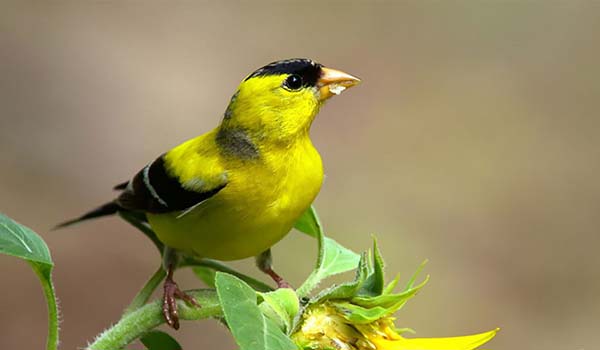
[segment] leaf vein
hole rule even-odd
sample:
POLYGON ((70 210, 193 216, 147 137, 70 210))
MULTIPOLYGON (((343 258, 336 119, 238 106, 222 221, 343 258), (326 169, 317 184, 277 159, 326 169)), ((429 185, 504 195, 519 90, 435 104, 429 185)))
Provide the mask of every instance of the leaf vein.
POLYGON ((20 241, 22 245, 26 248, 29 253, 33 253, 33 251, 25 241, 22 237, 21 237, 10 227, 4 223, 2 223, 2 226, 8 230, 16 239, 20 241))

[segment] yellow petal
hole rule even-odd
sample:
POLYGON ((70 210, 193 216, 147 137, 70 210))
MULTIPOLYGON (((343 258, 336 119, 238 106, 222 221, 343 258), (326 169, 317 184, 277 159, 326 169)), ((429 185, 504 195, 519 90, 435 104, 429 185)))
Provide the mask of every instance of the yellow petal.
POLYGON ((496 329, 488 332, 472 335, 456 337, 434 338, 402 338, 394 340, 389 340, 378 337, 374 337, 369 340, 376 345, 377 350, 472 350, 484 344, 493 338, 499 329, 496 329))

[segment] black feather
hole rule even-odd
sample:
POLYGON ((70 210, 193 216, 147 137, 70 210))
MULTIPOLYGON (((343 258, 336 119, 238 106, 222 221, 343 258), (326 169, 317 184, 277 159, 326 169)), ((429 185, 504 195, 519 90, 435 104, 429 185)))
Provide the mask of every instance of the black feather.
POLYGON ((53 228, 56 229, 72 225, 86 220, 115 214, 119 212, 125 212, 133 214, 141 221, 146 221, 145 213, 164 213, 185 210, 211 197, 220 191, 226 184, 204 192, 191 191, 183 188, 177 178, 169 174, 165 167, 163 155, 143 169, 130 181, 119 184, 113 189, 123 191, 115 200, 105 204, 77 218, 61 223, 53 228))
POLYGON ((113 187, 113 190, 125 190, 130 181, 126 181, 126 182, 121 183, 113 187))
POLYGON ((122 209, 116 202, 112 201, 101 206, 91 211, 86 213, 78 218, 63 222, 54 227, 53 229, 57 229, 69 226, 86 220, 104 216, 112 215, 116 213, 122 209))
POLYGON ((133 211, 140 211, 150 213, 164 213, 185 210, 211 197, 225 187, 225 184, 205 192, 198 192, 186 189, 182 186, 177 177, 170 174, 167 170, 165 166, 164 156, 161 156, 143 169, 133 178, 130 188, 121 193, 116 202, 120 206, 125 209, 133 211))
POLYGON ((273 62, 265 66, 260 68, 247 77, 245 80, 261 76, 288 74, 296 74, 302 77, 304 83, 303 86, 312 87, 316 86, 317 82, 321 75, 322 65, 309 59, 301 58, 296 58, 294 59, 290 59, 273 62))

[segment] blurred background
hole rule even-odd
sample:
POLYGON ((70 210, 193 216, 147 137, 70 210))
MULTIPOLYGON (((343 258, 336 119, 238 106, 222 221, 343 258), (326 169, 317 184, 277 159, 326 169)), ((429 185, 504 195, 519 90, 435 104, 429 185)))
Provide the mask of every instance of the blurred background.
MULTIPOLYGON (((423 260, 430 259, 425 271, 432 280, 399 314, 398 326, 414 328, 419 336, 461 335, 502 327, 489 349, 590 349, 600 344, 600 253, 600 136, 600 44, 600 3, 595 1, 495 2, 491 1, 313 2, 284 3, 92 2, 0 3, 0 210, 40 233, 49 245, 56 265, 54 276, 62 312, 62 349, 82 347, 117 318, 160 261, 151 243, 118 218, 100 220, 60 231, 48 231, 51 226, 112 198, 111 186, 123 181, 168 148, 215 127, 241 78, 264 64, 281 58, 308 57, 363 78, 363 84, 330 101, 313 124, 313 140, 323 156, 327 177, 316 204, 329 235, 358 252, 370 247, 372 232, 380 239, 389 277, 400 271, 406 280, 423 260)), ((46 320, 45 304, 35 276, 24 262, 0 255, 0 349, 41 349, 45 344, 46 320)), ((315 257, 315 241, 294 232, 274 248, 276 268, 297 286, 311 270, 315 257)), ((177 336, 186 349, 232 349, 236 347, 226 330, 213 321, 184 324, 177 336)), ((201 285, 188 270, 176 274, 182 288, 196 288, 201 285)), ((234 266, 259 277, 252 260, 236 262, 234 266)))

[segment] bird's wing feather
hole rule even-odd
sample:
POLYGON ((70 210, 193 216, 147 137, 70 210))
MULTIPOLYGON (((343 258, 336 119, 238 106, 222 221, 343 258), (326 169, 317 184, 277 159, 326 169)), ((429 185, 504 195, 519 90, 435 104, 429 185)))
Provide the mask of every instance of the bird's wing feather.
POLYGON ((124 182, 114 186, 113 189, 113 190, 120 191, 125 190, 130 181, 125 181, 127 182, 124 182))
POLYGON ((199 186, 184 186, 178 177, 170 173, 167 168, 165 162, 165 155, 163 155, 145 167, 125 186, 118 186, 123 191, 116 201, 122 208, 135 211, 141 211, 149 213, 163 213, 179 211, 184 211, 213 196, 227 185, 226 176, 220 175, 221 181, 214 185, 214 179, 196 179, 196 183, 213 183, 210 188, 202 188, 199 186))

